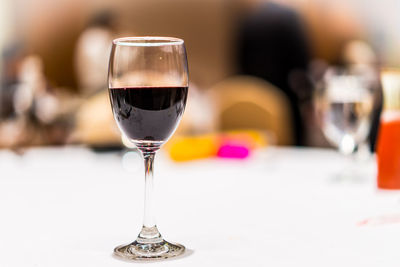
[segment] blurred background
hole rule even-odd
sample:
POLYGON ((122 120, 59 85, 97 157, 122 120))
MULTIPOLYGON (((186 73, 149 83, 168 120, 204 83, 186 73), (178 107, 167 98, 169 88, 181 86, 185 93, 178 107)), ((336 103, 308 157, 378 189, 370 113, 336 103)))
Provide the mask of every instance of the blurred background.
MULTIPOLYGON (((398 13, 400 2, 396 0, 371 1, 367 4, 362 0, 138 0, 91 1, 66 0, 1 0, 0 5, 0 147, 21 151, 26 147, 49 145, 82 144, 98 149, 116 149, 124 147, 112 116, 107 90, 107 77, 108 57, 112 39, 117 37, 150 35, 179 37, 184 39, 187 47, 190 73, 190 90, 187 110, 175 136, 198 136, 244 130, 263 144, 323 147, 330 146, 322 133, 315 114, 314 95, 322 76, 330 66, 358 66, 377 79, 375 87, 379 88, 379 72, 382 68, 395 67, 400 64, 400 20, 398 13)), ((375 99, 369 146, 373 151, 382 102, 378 89, 375 99)))

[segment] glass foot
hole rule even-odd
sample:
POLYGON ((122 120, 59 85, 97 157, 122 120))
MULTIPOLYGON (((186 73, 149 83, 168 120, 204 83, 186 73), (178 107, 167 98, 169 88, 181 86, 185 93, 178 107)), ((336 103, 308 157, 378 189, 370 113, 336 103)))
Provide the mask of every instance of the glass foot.
POLYGON ((170 243, 164 240, 157 243, 141 243, 136 240, 132 244, 119 246, 114 249, 114 254, 117 256, 126 260, 156 260, 165 259, 173 257, 180 255, 185 251, 185 247, 183 245, 170 243))

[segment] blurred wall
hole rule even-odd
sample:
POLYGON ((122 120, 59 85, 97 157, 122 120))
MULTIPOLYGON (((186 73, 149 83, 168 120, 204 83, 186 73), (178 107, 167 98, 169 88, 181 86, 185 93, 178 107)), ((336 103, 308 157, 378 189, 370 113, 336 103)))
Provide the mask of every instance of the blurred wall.
POLYGON ((400 9, 400 0, 382 0, 376 1, 352 0, 365 23, 371 41, 373 45, 378 51, 385 65, 398 67, 400 64, 400 9))
MULTIPOLYGON (((306 18, 309 25, 311 37, 315 47, 315 52, 317 56, 325 56, 329 58, 334 56, 334 48, 342 39, 358 37, 366 40, 371 44, 378 55, 382 63, 389 66, 400 66, 400 40, 400 0, 381 0, 377 1, 359 0, 271 0, 284 4, 289 5, 300 11, 306 18), (341 33, 340 39, 332 38, 335 35, 330 33, 341 33)), ((259 0, 262 1, 270 1, 268 0, 259 0)))
POLYGON ((236 8, 236 1, 230 0, 142 0, 140 1, 123 1, 126 3, 120 9, 122 29, 128 32, 132 30, 134 34, 141 35, 160 35, 175 36, 184 38, 187 46, 188 52, 191 80, 201 86, 209 86, 229 75, 232 70, 232 65, 233 33, 235 28, 236 8))
POLYGON ((188 50, 191 81, 203 87, 209 86, 229 75, 233 67, 232 60, 232 47, 237 8, 237 0, 141 0, 90 1, 70 0, 15 0, 14 6, 18 14, 18 28, 31 51, 40 54, 44 59, 46 75, 58 85, 75 87, 76 83, 71 77, 73 73, 72 65, 75 42, 88 21, 96 12, 105 9, 111 10, 116 14, 117 36, 136 35, 158 35, 184 37, 188 50))
POLYGON ((11 11, 11 6, 9 1, 0 1, 0 44, 1 48, 4 44, 4 42, 10 38, 12 21, 13 17, 11 11))
MULTIPOLYGON (((13 23, 12 22, 13 16, 11 12, 12 12, 10 1, 5 0, 1 0, 3 1, 0 1, 0 51, 3 49, 6 42, 10 40, 12 31, 12 27, 13 23)), ((2 56, 0 53, 0 74, 2 70, 2 62, 1 58, 2 56)))
POLYGON ((76 83, 74 78, 73 65, 73 53, 76 41, 80 33, 83 29, 86 18, 89 12, 89 7, 87 2, 78 0, 14 0, 13 5, 16 15, 16 30, 28 53, 38 53, 43 59, 45 68, 44 70, 46 75, 55 85, 76 88, 76 83))
POLYGON ((76 40, 85 27, 89 19, 98 11, 104 9, 114 10, 117 16, 118 36, 127 35, 170 35, 184 38, 188 47, 191 81, 205 88, 233 73, 235 67, 234 50, 235 31, 238 22, 248 6, 255 6, 259 2, 272 1, 291 6, 304 16, 310 35, 314 56, 331 60, 337 57, 342 44, 348 39, 357 38, 371 38, 373 45, 379 49, 383 60, 392 65, 400 64, 400 30, 400 17, 397 13, 400 8, 400 0, 390 0, 371 1, 359 0, 167 0, 86 0, 1 0, 1 21, 0 46, 2 36, 6 35, 10 27, 6 21, 14 21, 16 30, 12 33, 24 40, 29 51, 40 54, 44 60, 46 74, 56 85, 76 87, 73 69, 73 57, 76 40), (9 19, 10 13, 15 19, 9 19))

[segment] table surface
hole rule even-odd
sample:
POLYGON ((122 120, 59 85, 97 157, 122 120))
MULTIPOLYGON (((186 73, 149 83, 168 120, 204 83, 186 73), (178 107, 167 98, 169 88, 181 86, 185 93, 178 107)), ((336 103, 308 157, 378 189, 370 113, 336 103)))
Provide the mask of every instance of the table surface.
MULTIPOLYGON (((398 192, 377 190, 375 184, 375 164, 373 158, 360 164, 367 175, 361 180, 336 180, 333 175, 342 167, 343 160, 334 150, 295 148, 268 148, 254 153, 245 161, 213 159, 180 163, 174 163, 161 153, 156 160, 157 221, 160 231, 167 240, 185 244, 187 251, 184 256, 176 259, 152 263, 158 266, 319 266, 400 266, 399 244, 400 240, 400 196, 398 192)), ((96 154, 87 149, 78 147, 30 149, 22 157, 7 151, 0 151, 0 267, 29 266, 35 267, 82 266, 111 267, 135 265, 150 266, 145 263, 122 262, 111 255, 115 246, 133 241, 141 228, 144 183, 142 162, 137 153, 108 153, 96 154)))

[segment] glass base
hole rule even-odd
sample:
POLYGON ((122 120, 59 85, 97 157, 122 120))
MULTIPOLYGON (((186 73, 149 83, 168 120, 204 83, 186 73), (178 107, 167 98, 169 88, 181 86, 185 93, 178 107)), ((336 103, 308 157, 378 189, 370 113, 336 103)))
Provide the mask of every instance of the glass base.
POLYGON ((354 163, 354 164, 346 167, 340 171, 337 172, 332 175, 332 182, 339 183, 347 183, 360 184, 364 184, 374 179, 374 170, 369 166, 364 166, 354 163))
POLYGON ((156 260, 165 259, 173 257, 178 256, 184 253, 185 249, 184 245, 170 243, 164 240, 157 243, 141 243, 136 240, 132 243, 128 245, 123 245, 119 246, 114 249, 114 253, 116 256, 126 260, 156 260))

